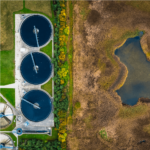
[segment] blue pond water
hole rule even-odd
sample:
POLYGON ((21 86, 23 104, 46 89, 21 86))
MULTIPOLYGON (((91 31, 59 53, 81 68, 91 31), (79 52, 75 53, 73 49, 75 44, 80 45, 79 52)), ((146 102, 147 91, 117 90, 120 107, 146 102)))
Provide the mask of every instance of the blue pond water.
POLYGON ((39 46, 41 46, 47 43, 51 36, 52 32, 51 25, 48 20, 44 17, 39 15, 35 15, 31 16, 26 19, 25 20, 22 24, 20 29, 20 33, 23 40, 26 44, 32 47, 37 47, 37 44, 35 34, 33 31, 34 27, 35 26, 39 31, 37 35, 38 35, 39 46))
POLYGON ((52 65, 50 59, 42 53, 37 52, 33 52, 32 54, 34 59, 35 65, 38 66, 38 73, 35 72, 34 66, 33 64, 31 55, 29 54, 22 60, 20 70, 23 77, 26 81, 32 84, 39 85, 37 84, 41 84, 48 80, 48 79, 50 76, 52 72, 52 65))
POLYGON ((44 92, 39 90, 33 90, 31 91, 30 91, 23 96, 23 98, 34 104, 37 103, 38 103, 38 104, 40 108, 41 109, 34 108, 34 106, 32 106, 32 105, 28 103, 23 100, 21 102, 21 108, 22 112, 27 119, 31 121, 37 122, 45 120, 50 114, 51 113, 52 105, 50 97, 44 92))
POLYGON ((128 75, 124 84, 119 90, 117 90, 118 95, 120 95, 123 103, 130 105, 134 105, 137 103, 138 99, 142 97, 146 98, 150 98, 150 62, 148 62, 145 55, 142 50, 140 43, 140 37, 138 36, 136 37, 127 39, 127 40, 123 46, 118 49, 116 49, 115 53, 126 66, 128 70, 128 75))

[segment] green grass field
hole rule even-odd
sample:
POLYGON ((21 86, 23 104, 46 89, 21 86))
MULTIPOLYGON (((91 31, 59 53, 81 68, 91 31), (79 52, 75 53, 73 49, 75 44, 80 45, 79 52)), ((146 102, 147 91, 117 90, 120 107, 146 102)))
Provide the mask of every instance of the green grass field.
POLYGON ((6 102, 1 96, 0 98, 0 102, 2 103, 6 103, 6 102))
POLYGON ((1 94, 15 107, 15 89, 0 89, 1 94))
POLYGON ((15 78, 14 74, 15 70, 15 50, 13 49, 14 50, 5 51, 1 51, 0 62, 0 66, 1 72, 0 77, 1 75, 0 81, 0 85, 4 85, 11 84, 15 82, 15 78))

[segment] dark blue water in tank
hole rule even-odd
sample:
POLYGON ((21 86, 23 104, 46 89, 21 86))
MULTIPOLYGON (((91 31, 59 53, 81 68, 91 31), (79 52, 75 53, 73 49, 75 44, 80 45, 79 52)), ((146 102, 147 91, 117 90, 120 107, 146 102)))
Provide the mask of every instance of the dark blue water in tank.
POLYGON ((34 65, 32 59, 31 54, 29 54, 22 60, 20 70, 23 78, 28 82, 35 85, 41 84, 48 80, 52 72, 52 65, 50 60, 45 54, 38 52, 33 52, 32 54, 34 59, 35 65, 38 66, 38 71, 37 71, 38 73, 35 72, 34 65))
POLYGON ((34 31, 33 33, 34 25, 39 31, 37 35, 38 37, 39 46, 41 46, 47 43, 51 36, 52 32, 51 24, 50 23, 45 17, 38 15, 35 15, 31 16, 26 19, 25 20, 22 24, 20 29, 20 33, 23 40, 26 44, 32 47, 37 47, 36 37, 34 31))
POLYGON ((46 119, 50 114, 52 109, 52 103, 50 98, 45 92, 38 90, 33 90, 31 91, 30 91, 23 96, 23 98, 34 104, 37 103, 40 108, 41 109, 34 108, 34 106, 32 106, 32 105, 28 103, 23 100, 21 102, 21 110, 24 115, 28 120, 36 122, 42 121, 46 119))
POLYGON ((125 43, 125 44, 115 51, 115 54, 119 57, 121 62, 123 62, 126 66, 128 70, 128 75, 124 84, 119 90, 117 90, 118 95, 120 95, 123 103, 130 105, 134 105, 137 103, 138 99, 142 97, 146 98, 150 98, 150 62, 148 61, 147 60, 145 55, 141 47, 140 42, 140 36, 138 36, 134 38, 129 38, 125 43))

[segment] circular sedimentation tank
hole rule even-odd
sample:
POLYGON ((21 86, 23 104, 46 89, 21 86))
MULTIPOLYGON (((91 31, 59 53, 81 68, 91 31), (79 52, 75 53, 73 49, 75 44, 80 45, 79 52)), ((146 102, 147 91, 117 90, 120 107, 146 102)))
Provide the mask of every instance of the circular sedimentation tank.
POLYGON ((23 96, 21 102, 21 110, 24 116, 29 120, 35 122, 39 122, 44 120, 50 115, 52 108, 52 104, 51 99, 49 95, 43 91, 39 90, 33 90, 31 91, 30 91, 23 96))
POLYGON ((20 70, 21 74, 25 81, 27 81, 27 82, 32 84, 37 85, 41 84, 47 81, 50 77, 52 73, 52 65, 50 59, 46 54, 39 52, 31 52, 33 53, 28 53, 23 59, 21 63, 20 70))
POLYGON ((14 143, 12 139, 8 134, 0 133, 0 149, 3 150, 8 150, 16 148, 14 147, 14 143))
POLYGON ((4 103, 0 103, 0 128, 3 129, 7 127, 12 123, 13 119, 13 112, 11 108, 6 104, 4 103))
POLYGON ((20 29, 20 33, 21 37, 25 44, 26 44, 31 47, 38 47, 36 37, 35 31, 36 31, 37 35, 37 36, 39 47, 41 47, 48 43, 52 35, 52 28, 50 20, 46 17, 45 16, 36 14, 37 15, 31 15, 26 18, 22 23, 20 29), (36 30, 34 30, 35 28, 36 30))

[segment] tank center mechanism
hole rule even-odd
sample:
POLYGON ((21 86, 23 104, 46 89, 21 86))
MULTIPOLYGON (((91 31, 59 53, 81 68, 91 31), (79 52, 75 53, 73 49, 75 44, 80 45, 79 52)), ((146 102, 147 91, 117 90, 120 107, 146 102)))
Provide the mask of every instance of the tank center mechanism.
POLYGON ((7 118, 7 116, 13 116, 13 114, 5 114, 6 110, 8 106, 6 105, 5 105, 2 112, 0 114, 0 118, 4 118, 2 117, 7 118))
POLYGON ((13 114, 7 114, 5 115, 4 113, 0 113, 0 118, 8 116, 13 116, 13 114))
POLYGON ((36 28, 34 25, 34 33, 36 38, 37 46, 38 47, 39 47, 39 43, 37 33, 40 31, 37 29, 36 28))
POLYGON ((34 34, 39 33, 39 29, 38 29, 34 26, 33 32, 34 34), (35 32, 35 30, 36 30, 36 31, 35 32))
POLYGON ((39 68, 35 63, 34 58, 32 54, 32 52, 30 52, 30 53, 34 67, 35 72, 37 73, 39 72, 37 72, 39 68))
POLYGON ((33 108, 37 108, 40 109, 39 104, 37 103, 34 104, 27 100, 23 98, 21 99, 23 100, 29 104, 33 106, 35 107, 33 108))
POLYGON ((3 143, 0 144, 0 149, 5 148, 10 149, 14 149, 14 147, 5 146, 5 144, 3 143))
POLYGON ((5 143, 1 143, 0 145, 0 149, 14 149, 14 147, 6 146, 5 147, 5 143))

